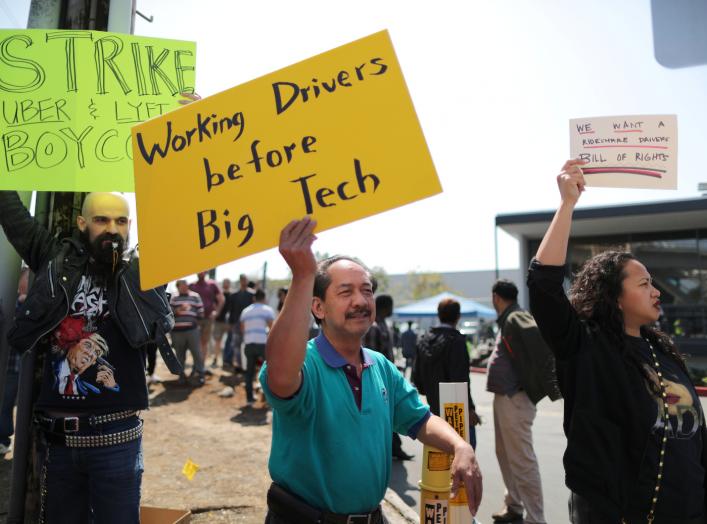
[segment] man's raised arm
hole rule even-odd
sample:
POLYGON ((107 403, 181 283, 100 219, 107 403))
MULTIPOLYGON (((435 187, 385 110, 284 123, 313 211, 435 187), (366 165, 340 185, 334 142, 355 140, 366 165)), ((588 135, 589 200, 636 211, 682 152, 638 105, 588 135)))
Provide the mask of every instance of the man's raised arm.
POLYGON ((0 191, 0 225, 4 230, 7 238, 21 257, 33 272, 37 272, 44 259, 53 251, 55 241, 46 229, 39 224, 30 214, 15 191, 0 191))
POLYGON ((313 289, 317 265, 311 246, 316 237, 312 234, 317 222, 307 217, 301 220, 290 222, 281 232, 279 246, 279 250, 292 272, 292 282, 281 312, 275 321, 268 335, 266 350, 268 385, 272 393, 282 398, 290 397, 298 391, 302 380, 301 371, 305 355, 311 321, 311 308, 313 296, 313 289))

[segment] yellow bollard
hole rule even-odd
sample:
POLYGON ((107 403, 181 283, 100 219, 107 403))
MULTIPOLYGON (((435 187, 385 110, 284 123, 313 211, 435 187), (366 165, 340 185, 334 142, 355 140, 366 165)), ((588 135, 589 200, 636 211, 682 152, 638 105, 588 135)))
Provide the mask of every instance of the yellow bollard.
MULTIPOLYGON (((470 440, 468 429, 469 425, 468 406, 468 383, 439 383, 440 399, 440 414, 468 444, 470 440)), ((469 511, 466 490, 461 485, 457 492, 457 496, 449 500, 449 511, 448 524, 471 524, 475 522, 469 511)))
POLYGON ((420 524, 448 524, 448 514, 449 508, 448 504, 451 486, 451 475, 450 470, 451 456, 433 447, 425 445, 423 449, 422 478, 418 484, 421 491, 420 502, 420 524))

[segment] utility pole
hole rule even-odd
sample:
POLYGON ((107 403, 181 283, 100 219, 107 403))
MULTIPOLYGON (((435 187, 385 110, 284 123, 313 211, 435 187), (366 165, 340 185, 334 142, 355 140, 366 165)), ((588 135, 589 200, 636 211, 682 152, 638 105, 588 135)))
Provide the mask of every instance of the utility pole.
MULTIPOLYGON (((23 354, 17 405, 17 415, 10 497, 7 524, 20 524, 24 522, 37 522, 39 515, 39 495, 32 441, 32 409, 36 386, 35 376, 41 376, 42 359, 33 350, 23 354), (41 370, 37 374, 35 368, 41 370)), ((134 26, 135 0, 32 0, 27 27, 33 29, 78 29, 132 33, 134 26)), ((86 194, 69 192, 36 192, 35 218, 55 236, 63 238, 72 234, 86 194)), ((0 303, 6 318, 11 320, 14 313, 17 284, 20 268, 19 258, 6 240, 4 233, 0 232, 0 303)), ((7 365, 8 352, 5 332, 8 321, 0 328, 0 378, 4 378, 7 365)), ((30 194, 25 192, 21 197, 25 205, 29 208, 30 194)))

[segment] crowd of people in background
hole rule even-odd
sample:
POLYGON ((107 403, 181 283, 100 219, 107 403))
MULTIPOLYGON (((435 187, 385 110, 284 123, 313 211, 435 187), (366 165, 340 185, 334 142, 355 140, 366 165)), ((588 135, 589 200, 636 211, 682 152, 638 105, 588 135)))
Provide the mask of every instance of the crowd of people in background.
MULTIPOLYGON (((234 290, 230 278, 225 278, 219 283, 211 278, 207 272, 200 272, 193 283, 183 279, 177 281, 169 302, 175 317, 175 325, 170 335, 172 345, 183 370, 176 384, 183 386, 202 386, 219 365, 223 371, 243 375, 247 404, 252 405, 255 400, 253 393, 253 382, 257 369, 264 361, 267 335, 277 314, 282 308, 288 290, 285 286, 278 288, 275 309, 268 304, 266 295, 260 283, 249 279, 245 274, 240 274, 238 288, 234 290)), ((156 384, 163 380, 155 374, 156 350, 148 351, 147 376, 148 384, 156 384)))

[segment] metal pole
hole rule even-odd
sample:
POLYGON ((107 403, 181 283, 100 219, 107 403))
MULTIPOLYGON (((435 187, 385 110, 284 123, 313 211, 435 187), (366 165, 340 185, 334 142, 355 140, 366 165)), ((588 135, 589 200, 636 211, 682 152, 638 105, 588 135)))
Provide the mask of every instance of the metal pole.
MULTIPOLYGON (((29 466, 33 461, 31 450, 32 445, 31 422, 33 403, 35 353, 31 351, 22 355, 18 388, 13 457, 7 523, 12 524, 19 524, 25 521, 25 508, 27 493, 28 475, 29 466)), ((21 263, 18 255, 6 239, 4 232, 0 232, 0 255, 2 259, 0 266, 4 275, 1 279, 3 308, 8 321, 2 328, 2 345, 7 346, 6 331, 14 315, 14 309, 17 296, 17 285, 21 263)), ((35 29, 59 27, 62 10, 61 0, 32 0, 28 17, 27 28, 35 29)), ((36 209, 46 211, 50 201, 48 193, 38 194, 35 204, 36 209)), ((25 206, 29 208, 32 193, 20 193, 20 198, 25 206)), ((6 359, 0 369, 6 369, 6 359)), ((31 521, 36 516, 27 514, 31 521)), ((0 349, 0 354, 8 354, 0 349)), ((29 489, 32 495, 36 490, 29 489)))
POLYGON ((499 279, 499 272, 498 249, 498 226, 494 224, 494 243, 495 265, 495 280, 499 279))
MULTIPOLYGON (((14 314, 17 295, 17 287, 21 266, 21 259, 7 239, 4 233, 0 228, 0 308, 5 319, 0 325, 0 384, 5 384, 9 352, 9 346, 6 339, 7 330, 11 324, 14 314)), ((23 203, 28 207, 31 199, 31 192, 24 192, 19 194, 23 203)), ((0 390, 0 405, 2 405, 4 394, 4 386, 0 390)))
POLYGON ((130 34, 134 34, 134 21, 136 10, 136 0, 111 0, 108 15, 107 31, 130 34))

